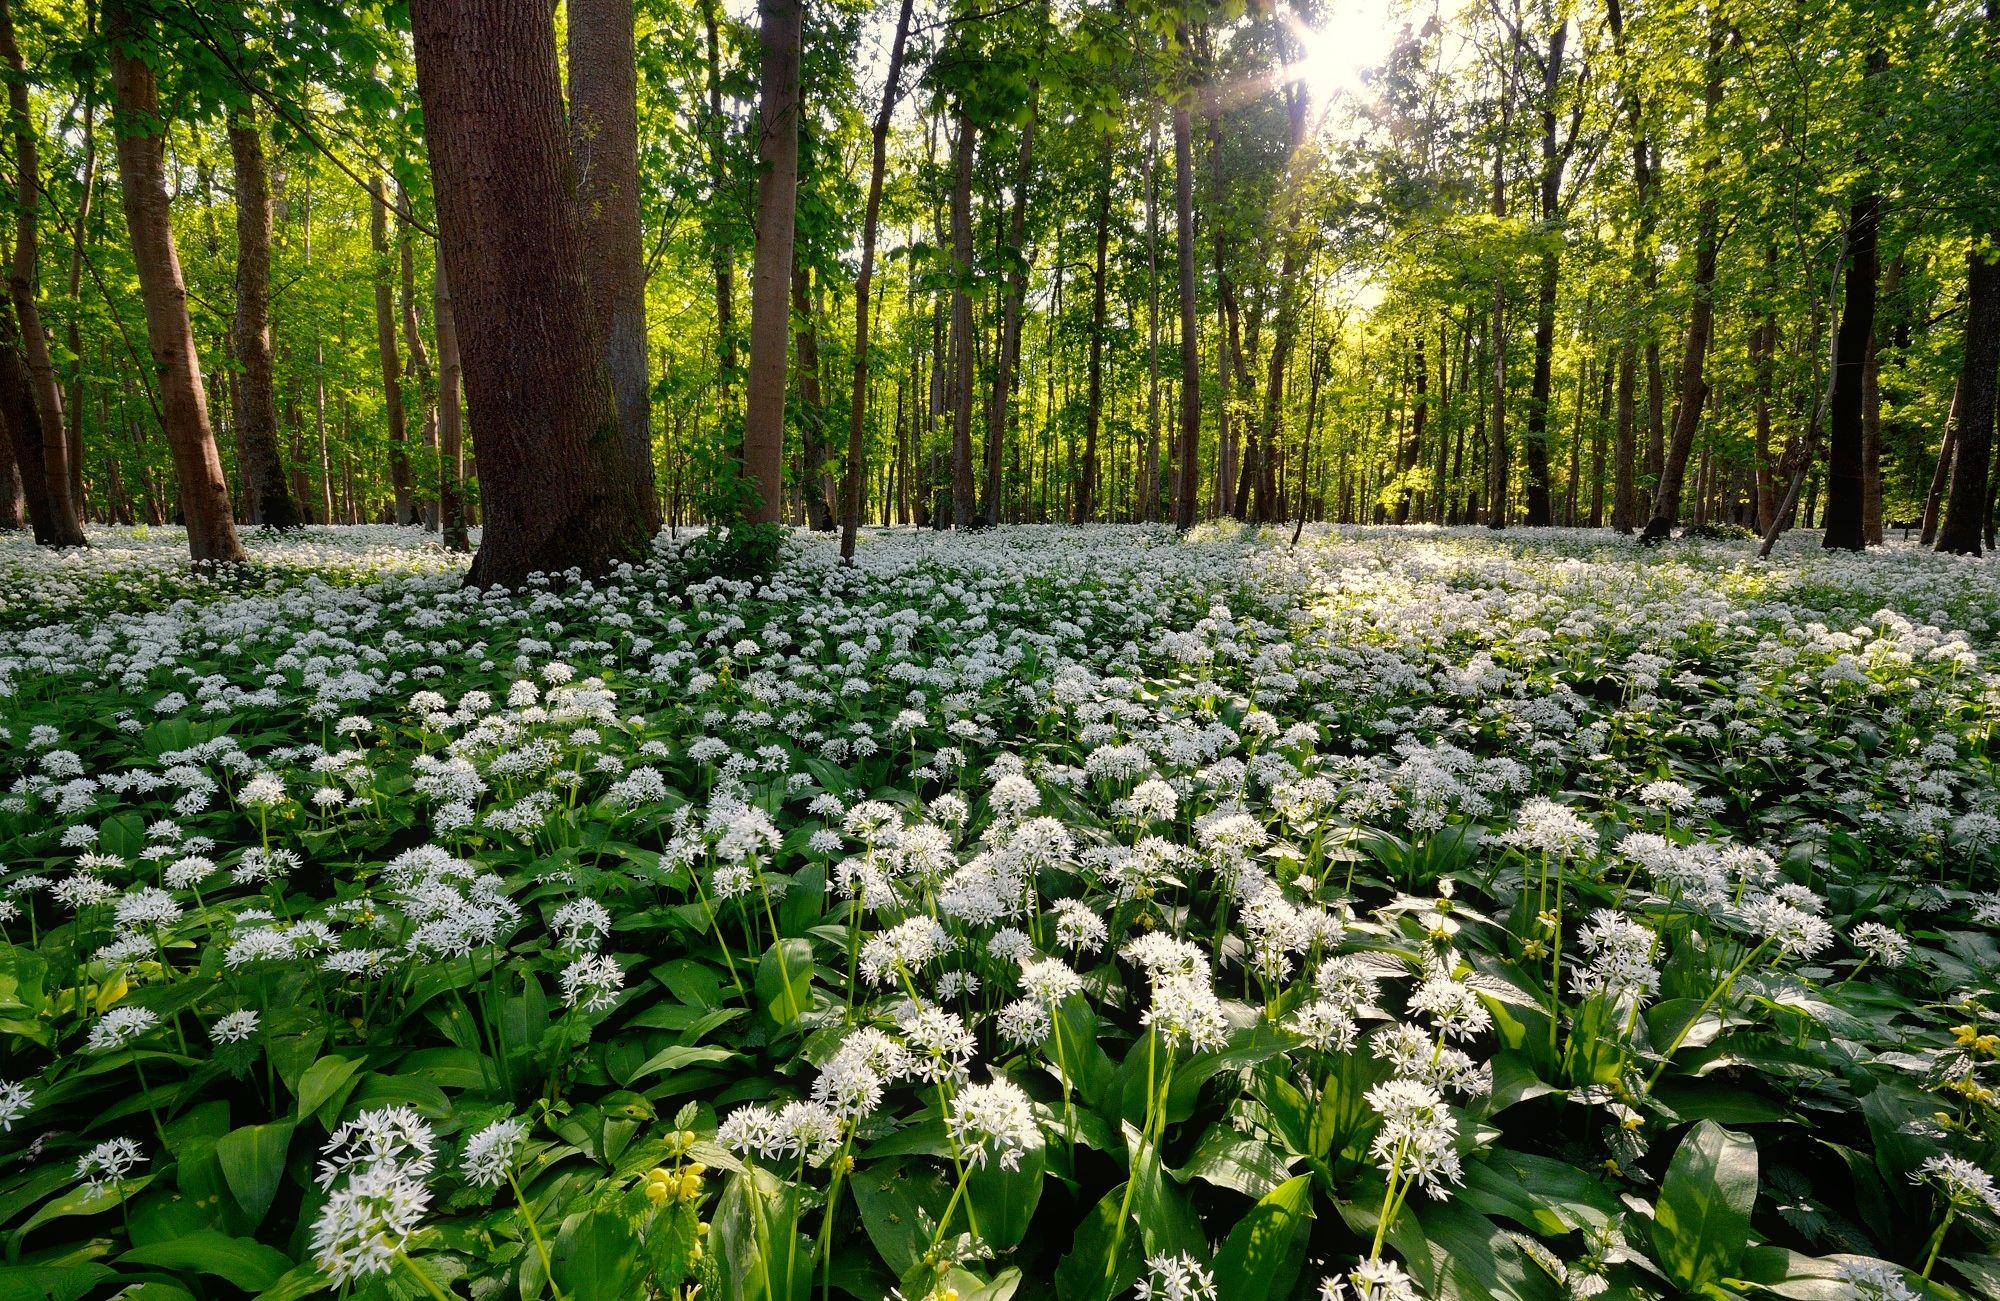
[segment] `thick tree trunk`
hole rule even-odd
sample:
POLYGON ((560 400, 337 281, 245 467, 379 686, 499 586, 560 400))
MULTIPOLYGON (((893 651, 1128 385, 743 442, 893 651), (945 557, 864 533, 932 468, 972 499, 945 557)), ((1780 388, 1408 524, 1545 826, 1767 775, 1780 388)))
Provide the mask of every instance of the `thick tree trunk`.
POLYGON ((1091 332, 1088 344, 1087 367, 1088 381, 1085 440, 1082 466, 1075 504, 1074 521, 1079 524, 1090 521, 1097 513, 1098 448, 1103 405, 1103 338, 1105 329, 1107 262, 1109 233, 1112 158, 1107 149, 1102 159, 1102 171, 1097 194, 1091 332))
MULTIPOLYGON (((900 82, 914 0, 902 0, 890 54, 881 107, 871 129, 871 165, 863 227, 862 257, 856 284, 856 321, 847 451, 843 490, 841 555, 844 563, 852 564, 862 506, 865 418, 869 369, 871 299, 881 197, 886 167, 886 140, 900 91, 900 82)), ((1002 370, 999 424, 1004 424, 1006 375, 1002 370)), ((989 481, 997 476, 997 463, 989 469, 989 481)), ((1017 212, 1022 199, 1017 192, 1017 212)))
POLYGON ((648 534, 658 532, 661 520, 653 463, 644 292, 646 275, 639 189, 633 0, 570 0, 567 11, 570 123, 585 257, 595 325, 611 376, 621 433, 648 534))
POLYGON ((434 278, 434 314, 439 366, 438 411, 440 524, 447 549, 461 553, 470 550, 463 493, 463 447, 462 388, 463 369, 452 300, 442 258, 438 258, 434 278))
POLYGON ((1862 189, 1852 200, 1844 297, 1836 338, 1834 374, 1829 402, 1828 483, 1823 545, 1827 549, 1863 550, 1867 542, 1864 517, 1865 477, 1863 437, 1864 377, 1873 340, 1878 271, 1877 245, 1880 201, 1872 189, 1862 189))
POLYGON ((957 108, 953 187, 951 194, 951 232, 954 279, 951 300, 952 393, 951 496, 953 526, 962 530, 973 526, 976 507, 973 481, 971 439, 974 367, 973 313, 968 285, 973 266, 973 241, 971 199, 975 131, 962 98, 957 108))
POLYGON ((401 361, 396 337, 397 329, 386 221, 387 203, 380 177, 370 180, 370 229, 374 268, 374 302, 379 362, 383 381, 385 411, 388 428, 390 473, 396 524, 409 525, 416 519, 407 446, 407 418, 403 399, 401 361))
POLYGON ((1944 517, 1936 543, 1937 551, 1980 556, 1988 511, 1989 466, 1996 415, 2000 400, 2000 307, 2000 261, 1991 260, 1976 247, 1967 256, 1967 310, 1956 402, 1955 453, 1944 517))
POLYGON ((187 294, 171 226, 164 153, 164 131, 154 73, 138 54, 140 34, 121 0, 110 0, 104 11, 115 100, 121 196, 144 308, 161 409, 161 421, 173 461, 192 559, 198 564, 235 562, 245 559, 234 522, 227 482, 210 425, 198 353, 187 308, 187 294))
POLYGON ((9 119, 14 138, 17 188, 16 243, 8 277, 10 296, 18 322, 20 347, 34 401, 42 447, 50 537, 38 540, 59 547, 85 545, 72 478, 68 432, 64 424, 62 398, 39 309, 38 286, 40 187, 38 137, 31 117, 25 66, 15 39, 10 4, 0 0, 0 55, 13 75, 8 78, 9 119))
POLYGON ((237 260, 233 345, 241 371, 235 414, 236 427, 245 455, 243 475, 255 521, 278 530, 295 529, 304 522, 289 487, 279 446, 269 310, 272 210, 261 131, 249 110, 233 112, 228 127, 236 194, 237 260))
POLYGON ((52 486, 47 474, 39 412, 35 405, 27 369, 22 363, 17 322, 10 302, 0 303, 0 425, 4 425, 10 449, 8 460, 18 479, 21 500, 37 544, 48 546, 74 545, 61 540, 50 499, 52 486))
MULTIPOLYGON (((11 438, 0 438, 0 531, 19 531, 27 526, 26 501, 24 487, 11 438)), ((0 414, 0 423, 4 423, 5 416, 0 414)))
POLYGON ((761 171, 757 203, 757 239, 753 270, 751 335, 743 448, 743 470, 759 501, 745 516, 757 522, 777 522, 782 518, 788 347, 790 340, 789 294, 795 237, 803 0, 760 0, 761 89, 758 157, 761 171))
POLYGON ((519 586, 533 572, 598 574, 646 555, 647 533, 631 481, 603 357, 594 339, 567 145, 552 15, 541 0, 416 0, 411 10, 419 85, 437 205, 440 249, 455 314, 466 323, 460 339, 467 406, 477 438, 485 534, 466 581, 472 586, 519 586))
MULTIPOLYGON (((1175 524, 1182 533, 1191 530, 1196 521, 1199 480, 1199 437, 1201 402, 1198 343, 1193 190, 1192 123, 1189 107, 1182 99, 1173 108, 1176 179, 1177 258, 1180 336, 1181 383, 1175 524)), ((1184 53, 1188 48, 1188 33, 1184 24, 1176 31, 1176 44, 1184 53)))

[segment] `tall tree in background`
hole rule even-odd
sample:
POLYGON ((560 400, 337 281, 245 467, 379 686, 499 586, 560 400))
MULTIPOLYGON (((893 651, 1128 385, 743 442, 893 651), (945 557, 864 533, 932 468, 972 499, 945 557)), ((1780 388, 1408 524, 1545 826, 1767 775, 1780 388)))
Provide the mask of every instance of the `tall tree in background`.
POLYGON ((438 412, 440 529, 447 549, 462 552, 470 550, 463 490, 464 465, 462 403, 462 365, 455 313, 442 258, 438 258, 435 267, 433 305, 439 364, 438 412))
POLYGON ((1943 520, 1935 547, 1941 552, 1979 556, 1988 516, 1989 478, 1996 414, 2000 407, 2000 230, 1982 240, 1975 240, 1966 262, 1968 293, 1959 378, 1954 406, 1956 446, 1943 520))
POLYGON ((571 131, 585 254, 595 326, 610 370, 620 428, 647 532, 658 532, 661 518, 653 461, 644 291, 646 274, 639 191, 637 97, 632 0, 571 0, 567 10, 571 131))
POLYGON ((1563 248, 1560 240, 1563 178, 1580 133, 1583 96, 1578 92, 1566 142, 1559 136, 1559 103, 1569 26, 1568 13, 1551 13, 1544 7, 1550 25, 1542 58, 1543 80, 1539 105, 1541 129, 1541 169, 1538 177, 1539 225, 1544 244, 1540 257, 1531 387, 1523 439, 1525 523, 1530 526, 1549 526, 1554 522, 1549 481, 1548 429, 1552 384, 1556 307, 1563 248))
POLYGON ((389 444, 388 461, 394 497, 395 523, 406 526, 416 521, 415 504, 408 452, 407 416, 403 395, 392 278, 394 274, 387 236, 388 202, 380 176, 369 180, 371 245, 374 256, 374 303, 377 344, 389 444))
POLYGON ((40 311, 38 288, 38 242, 41 193, 38 138, 30 111, 26 68, 16 41, 10 3, 0 0, 0 58, 7 65, 9 117, 15 145, 17 204, 15 249, 8 276, 10 297, 19 326, 19 343, 32 393, 42 451, 42 472, 47 484, 48 537, 37 540, 60 547, 85 545, 72 483, 69 445, 61 395, 40 311))
POLYGON ((244 457, 244 478, 254 522, 283 531, 304 523, 289 486, 279 444, 269 308, 272 217, 270 191, 261 130, 251 109, 233 112, 228 127, 236 195, 237 261, 233 346, 241 374, 237 390, 235 421, 244 457))
POLYGON ((467 405, 478 440, 484 533, 467 580, 470 585, 517 587, 533 572, 601 574, 619 562, 643 559, 648 536, 633 486, 602 352, 595 343, 570 165, 552 15, 541 0, 416 0, 411 9, 418 77, 438 216, 439 245, 460 337, 467 405))
POLYGON ((757 239, 753 270, 750 352, 742 458, 744 473, 760 499, 749 519, 775 523, 782 517, 787 365, 791 331, 790 296, 796 217, 801 48, 803 35, 803 0, 760 0, 761 93, 759 111, 759 179, 757 202, 757 239))
POLYGON ((1864 515, 1865 475, 1863 448, 1864 376, 1873 342, 1878 270, 1877 252, 1880 203, 1871 183, 1864 183, 1851 203, 1843 304, 1836 337, 1833 377, 1828 406, 1828 474, 1823 546, 1828 549, 1863 550, 1867 543, 1864 515))
MULTIPOLYGON (((1174 98, 1173 119, 1177 237, 1177 274, 1179 305, 1181 380, 1181 403, 1175 508, 1175 527, 1183 533, 1193 528, 1196 521, 1199 480, 1199 447, 1201 404, 1200 363, 1198 345, 1191 109, 1188 104, 1193 88, 1182 88, 1174 98)), ((1184 21, 1176 27, 1175 48, 1177 57, 1185 68, 1191 47, 1187 25, 1184 21)))
POLYGON ((187 307, 187 291, 173 234, 165 166, 165 124, 161 117, 156 77, 147 63, 142 31, 121 0, 110 0, 104 10, 114 94, 121 197, 140 289, 159 396, 161 425, 172 457, 192 559, 198 564, 236 562, 245 559, 234 522, 229 490, 210 423, 199 358, 187 307))

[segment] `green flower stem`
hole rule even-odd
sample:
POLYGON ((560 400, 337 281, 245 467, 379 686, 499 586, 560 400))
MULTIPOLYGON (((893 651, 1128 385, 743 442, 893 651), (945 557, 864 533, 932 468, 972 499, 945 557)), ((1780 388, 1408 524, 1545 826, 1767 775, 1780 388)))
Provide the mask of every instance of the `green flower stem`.
POLYGON ((546 1277, 557 1301, 564 1301, 563 1295, 553 1277, 552 1262, 545 1242, 539 1231, 538 1223, 530 1202, 521 1189, 513 1169, 509 1164, 506 1173, 508 1182, 516 1197, 519 1210, 529 1229, 531 1237, 536 1248, 546 1277))
POLYGON ((402 1248, 398 1248, 395 1254, 395 1259, 401 1262, 418 1280, 435 1301, 458 1301, 453 1294, 440 1288, 430 1276, 415 1264, 402 1248))
POLYGON ((1956 1206, 1948 1202, 1944 1219, 1930 1241, 1925 1265, 1921 1273, 1922 1278, 1929 1280, 1949 1228, 1955 1216, 1956 1206))
POLYGON ((1768 936, 1754 948, 1713 988, 1694 1014, 1683 1027, 1663 1054, 1662 1059, 1647 1083, 1648 1092, 1655 1086, 1674 1055, 1715 1001, 1772 941, 1768 936))

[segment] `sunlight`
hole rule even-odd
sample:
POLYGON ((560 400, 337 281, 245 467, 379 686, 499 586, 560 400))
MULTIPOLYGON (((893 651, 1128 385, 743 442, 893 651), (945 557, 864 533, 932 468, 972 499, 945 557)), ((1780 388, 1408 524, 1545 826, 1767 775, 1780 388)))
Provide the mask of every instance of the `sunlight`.
POLYGON ((1290 29, 1304 51, 1299 61, 1280 70, 1280 80, 1304 80, 1316 105, 1323 109, 1343 93, 1360 97, 1371 95, 1363 75, 1382 64, 1389 57, 1404 26, 1394 0, 1336 0, 1321 9, 1317 26, 1308 25, 1295 15, 1290 18, 1290 29))

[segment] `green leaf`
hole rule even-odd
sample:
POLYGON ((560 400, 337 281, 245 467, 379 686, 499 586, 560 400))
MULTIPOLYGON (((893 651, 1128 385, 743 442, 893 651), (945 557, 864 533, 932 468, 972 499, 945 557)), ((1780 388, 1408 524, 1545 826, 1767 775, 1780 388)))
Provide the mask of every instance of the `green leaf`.
POLYGON ((213 1274, 246 1291, 260 1292, 272 1286, 295 1266, 283 1252, 250 1239, 232 1237, 211 1229, 205 1229, 165 1242, 132 1249, 119 1257, 121 1263, 140 1264, 195 1273, 213 1274))
POLYGON ((65 1196, 53 1199, 44 1205, 10 1236, 9 1247, 10 1254, 17 1252, 20 1241, 35 1228, 54 1219, 71 1216, 96 1214, 113 1209, 139 1193, 152 1182, 154 1175, 148 1175, 135 1179, 127 1180, 98 1192, 92 1192, 85 1186, 78 1186, 65 1196))
POLYGON ((766 1013, 780 1026, 791 1024, 812 1007, 810 988, 813 967, 810 941, 799 938, 787 938, 775 942, 762 957, 756 979, 756 992, 766 1013))
POLYGON ((1465 1301, 1560 1301, 1561 1294, 1548 1274, 1525 1259, 1513 1237, 1457 1197, 1443 1202, 1427 1202, 1406 1206, 1404 1216, 1415 1216, 1429 1251, 1428 1270, 1413 1265, 1430 1296, 1453 1296, 1465 1301))
POLYGON ((1207 1241, 1200 1222, 1182 1190, 1162 1177, 1162 1167, 1156 1144, 1141 1141, 1140 1132, 1128 1124, 1124 1128, 1133 1193, 1132 1211, 1141 1226, 1146 1256, 1185 1254, 1205 1263, 1208 1256, 1207 1241))
POLYGON ((1130 1288, 1143 1273, 1142 1231, 1126 1209, 1126 1185, 1120 1184, 1105 1195, 1077 1227, 1071 1250, 1059 1263, 1054 1277, 1059 1301, 1106 1301, 1130 1288))
POLYGON ((1266 1140, 1242 1133, 1223 1120, 1209 1127, 1181 1170, 1168 1172, 1181 1182, 1197 1179, 1236 1191, 1254 1199, 1263 1197, 1289 1177, 1289 1159, 1283 1151, 1266 1140))
POLYGON ((253 1224, 261 1223, 281 1186, 289 1144, 294 1128, 289 1120, 270 1124, 242 1127, 216 1140, 216 1154, 231 1192, 253 1224))
POLYGON ((762 1171, 753 1169, 729 1178, 712 1218, 708 1246, 716 1254, 721 1301, 806 1301, 814 1279, 812 1242, 796 1232, 800 1204, 799 1190, 762 1171))
POLYGON ((554 1264, 555 1279, 565 1295, 579 1301, 624 1301, 640 1292, 639 1285, 643 1272, 640 1242, 624 1212, 614 1207, 599 1207, 584 1214, 572 1228, 566 1228, 557 1240, 554 1264))
POLYGON ((114 1272, 107 1266, 94 1261, 79 1264, 0 1267, 0 1301, 77 1301, 114 1272))
POLYGON ((966 1195, 983 1241, 998 1252, 1012 1250, 1024 1240, 1042 1196, 1046 1157, 1046 1142, 1038 1129, 1033 1144, 1019 1157, 1017 1168, 1010 1171, 990 1157, 985 1165, 968 1171, 966 1195))
POLYGON ((317 1060, 301 1076, 295 1089, 298 1100, 297 1116, 301 1119, 316 1112, 322 1105, 332 1099, 363 1065, 363 1059, 326 1056, 317 1060))
POLYGON ((333 1286, 333 1280, 318 1271, 314 1265, 310 1263, 294 1267, 270 1287, 259 1294, 257 1301, 298 1301, 302 1298, 333 1286))
POLYGON ((639 1066, 626 1081, 628 1085, 650 1074, 700 1065, 718 1064, 740 1057, 736 1052, 716 1047, 695 1047, 675 1045, 663 1050, 639 1066))
POLYGON ((1660 1081, 1651 1092, 1651 1098, 1685 1121, 1707 1119, 1723 1124, 1775 1123, 1795 1120, 1794 1113, 1777 1100, 1751 1090, 1708 1080, 1669 1078, 1660 1081))
POLYGON ((1312 1194, 1310 1174, 1292 1177, 1259 1201, 1232 1230, 1215 1260, 1214 1270, 1218 1301, 1260 1301, 1288 1294, 1303 1262, 1310 1231, 1312 1194))
POLYGON ((1747 1243, 1750 1217, 1758 1186, 1758 1154, 1753 1139, 1705 1119, 1686 1135, 1673 1158, 1663 1183, 1652 1231, 1656 1255, 1665 1272, 1685 1291, 1697 1291, 1734 1272, 1747 1243))
POLYGON ((1601 1226, 1625 1211, 1616 1196, 1592 1173, 1557 1160, 1503 1149, 1492 1152, 1486 1161, 1468 1161, 1464 1167, 1465 1187, 1462 1195, 1467 1204, 1484 1214, 1506 1216, 1541 1236, 1558 1237, 1581 1228, 1601 1226))
POLYGON ((928 1246, 928 1223, 933 1223, 949 1201, 950 1190, 937 1170, 926 1164, 893 1159, 858 1170, 849 1183, 870 1241, 893 1274, 900 1278, 918 1263, 928 1246))

